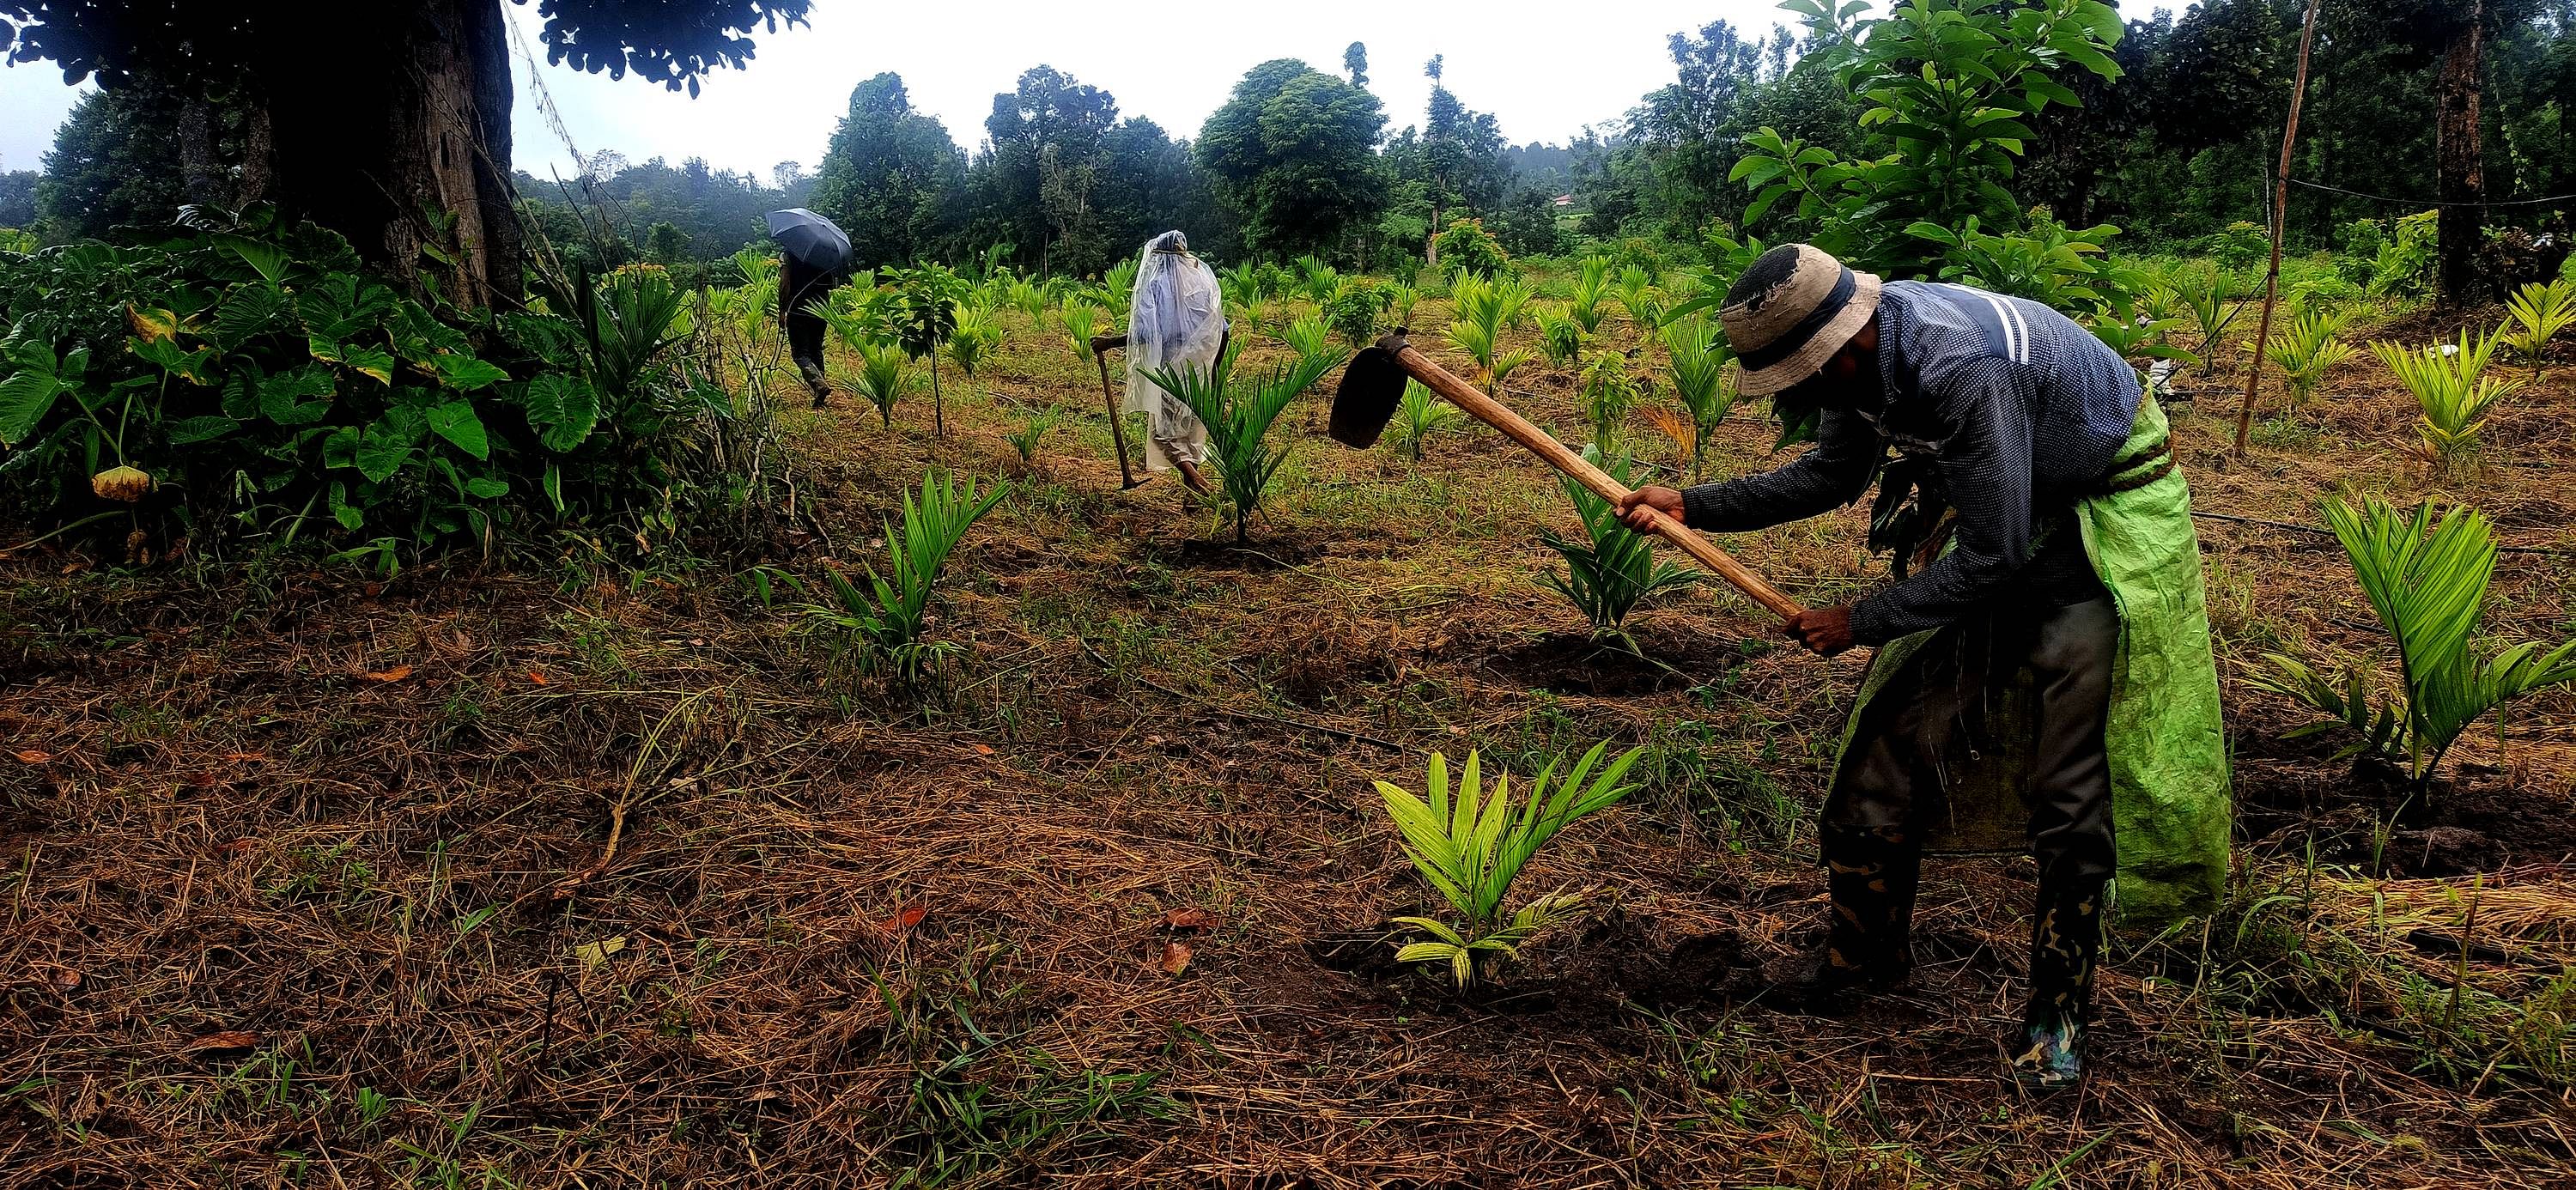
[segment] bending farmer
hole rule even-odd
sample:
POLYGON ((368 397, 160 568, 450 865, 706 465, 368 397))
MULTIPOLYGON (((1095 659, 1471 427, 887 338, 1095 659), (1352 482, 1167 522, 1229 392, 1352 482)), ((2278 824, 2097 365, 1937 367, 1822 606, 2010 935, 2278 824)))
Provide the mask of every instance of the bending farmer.
POLYGON ((2039 865, 2024 1026, 2012 1047, 2014 1077, 2036 1088, 2077 1080, 2108 882, 2125 922, 2148 924, 2206 910, 2222 886, 2230 834, 2228 776, 2196 538, 2162 414, 2123 359, 2079 326, 2042 305, 1953 284, 1879 281, 1808 245, 1769 250, 1730 288, 1719 316, 1740 358, 1742 392, 1769 396, 1788 425, 1812 424, 1816 448, 1774 472, 1682 490, 1647 486, 1622 502, 1623 513, 1648 504, 1705 531, 1742 532, 1824 513, 1879 485, 1870 544, 1895 548, 1899 582, 1849 606, 1808 610, 1788 626, 1790 636, 1828 657, 1858 643, 1877 649, 1844 733, 1819 831, 1832 908, 1824 952, 1777 975, 1783 997, 1808 998, 1901 981, 1911 968, 1908 930, 1922 853, 2029 847, 2039 865))

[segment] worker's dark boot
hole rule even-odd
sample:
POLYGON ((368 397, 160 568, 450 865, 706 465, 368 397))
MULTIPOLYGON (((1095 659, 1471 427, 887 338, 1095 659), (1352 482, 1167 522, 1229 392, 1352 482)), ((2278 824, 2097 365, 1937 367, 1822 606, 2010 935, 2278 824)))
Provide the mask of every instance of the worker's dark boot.
POLYGON ((1883 990, 1902 983, 1911 972, 1910 921, 1919 878, 1920 845, 1894 829, 1826 827, 1820 842, 1826 865, 1830 905, 1828 935, 1821 952, 1789 959, 1766 970, 1765 1001, 1789 1011, 1825 1011, 1843 1006, 1853 992, 1883 990))
POLYGON ((814 407, 821 408, 825 406, 832 391, 826 374, 819 361, 799 358, 795 362, 801 378, 814 395, 814 407))
POLYGON ((2044 1093, 2076 1084, 2083 1076, 2083 1055, 2094 975, 2102 942, 2103 878, 2089 877, 2053 882, 2044 878, 2038 893, 2029 963, 2031 995, 2010 1070, 2014 1080, 2026 1089, 2044 1093))

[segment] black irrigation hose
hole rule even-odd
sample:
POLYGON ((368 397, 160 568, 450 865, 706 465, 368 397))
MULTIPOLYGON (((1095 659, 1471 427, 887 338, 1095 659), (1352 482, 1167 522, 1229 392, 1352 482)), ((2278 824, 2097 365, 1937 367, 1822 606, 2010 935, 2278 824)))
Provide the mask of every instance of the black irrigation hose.
POLYGON ((2414 206, 2491 208, 2496 207, 2534 206, 2576 201, 2576 193, 2530 199, 2459 201, 2402 198, 2368 193, 2292 177, 2291 184, 2317 190, 2388 203, 2414 206))

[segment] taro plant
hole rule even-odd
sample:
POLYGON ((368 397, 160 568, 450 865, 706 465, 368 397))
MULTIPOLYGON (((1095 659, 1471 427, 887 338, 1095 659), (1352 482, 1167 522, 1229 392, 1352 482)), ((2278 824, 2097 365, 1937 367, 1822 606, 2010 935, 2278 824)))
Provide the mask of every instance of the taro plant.
POLYGON ((2461 467, 2478 450, 2478 437, 2494 404, 2523 385, 2484 376, 2499 339, 2493 334, 2474 337, 2464 328, 2457 343, 2413 349, 2378 340, 2370 345, 2372 352, 2386 364, 2418 402, 2422 414, 2417 428, 2427 459, 2437 472, 2449 474, 2461 467))
POLYGON ((1692 319, 1671 324, 1663 335, 1671 360, 1671 373, 1676 394, 1689 416, 1689 437, 1683 444, 1691 480, 1698 480, 1707 443, 1731 409, 1736 395, 1728 367, 1733 354, 1704 319, 1692 319))
POLYGON ((2302 408, 2309 402, 2327 371, 2356 355, 2356 349, 2337 336, 2347 320, 2346 316, 2319 308, 2296 312, 2274 332, 2268 352, 2281 368, 2289 390, 2292 408, 2302 408))
POLYGON ((1155 368, 1145 373, 1150 381, 1187 405, 1208 430, 1208 445, 1219 474, 1221 497, 1231 511, 1237 544, 1248 541, 1248 523, 1290 451, 1289 444, 1271 445, 1268 433, 1292 400, 1340 364, 1344 354, 1328 345, 1316 354, 1302 354, 1294 363, 1240 383, 1235 375, 1242 344, 1231 343, 1211 369, 1193 365, 1155 368))
POLYGON ((2576 321, 2576 282, 2563 278, 2546 284, 2532 283, 2524 286, 2505 304, 2508 318, 2500 333, 2501 341, 2522 356, 2530 366, 2532 380, 2538 381, 2544 368, 2543 353, 2550 339, 2576 321))
MULTIPOLYGON (((1664 592, 1685 589, 1705 577, 1693 568, 1655 560, 1649 539, 1625 527, 1614 507, 1569 476, 1559 481, 1576 508, 1586 534, 1579 542, 1542 530, 1542 540, 1565 559, 1568 570, 1543 572, 1539 582, 1560 594, 1588 619, 1594 639, 1620 639, 1631 653, 1643 653, 1624 627, 1624 620, 1646 601, 1664 592)), ((1611 459, 1588 447, 1584 456, 1624 485, 1631 485, 1633 463, 1625 457, 1611 459)))
POLYGON ((2466 726, 2515 698, 2576 679, 2576 640, 2549 649, 2531 641, 2486 654, 2476 638, 2497 555, 2488 520, 2473 509, 2455 506, 2436 522, 2429 503, 2407 514, 2374 499, 2357 509, 2330 497, 2322 508, 2382 626, 2396 643, 2402 673, 2393 701, 2377 696, 2378 680, 2367 662, 2355 664, 2339 684, 2303 661, 2277 654, 2267 655, 2271 668, 2253 679, 2256 686, 2300 701, 2330 718, 2292 733, 2299 737, 2342 728, 2353 735, 2342 756, 2374 755, 2399 765, 2421 793, 2466 726))
POLYGON ((1400 835, 1407 858, 1458 915, 1454 923, 1423 916, 1398 917, 1393 920, 1431 935, 1431 940, 1406 943, 1397 950, 1398 962, 1444 965, 1462 990, 1499 960, 1517 957, 1518 948, 1581 909, 1583 892, 1561 890, 1536 897, 1506 912, 1511 886, 1537 851, 1574 822, 1616 803, 1638 787, 1623 780, 1644 749, 1634 747, 1602 765, 1608 742, 1603 740, 1559 778, 1562 756, 1550 761, 1531 784, 1526 800, 1514 799, 1508 774, 1497 774, 1489 792, 1482 778, 1480 754, 1471 749, 1453 789, 1445 754, 1429 754, 1423 798, 1387 781, 1374 782, 1400 835))
POLYGON ((1394 418, 1389 428, 1389 438, 1394 448, 1404 451, 1413 461, 1420 462, 1424 441, 1433 433, 1456 428, 1464 423, 1465 416, 1418 382, 1408 378, 1394 418))
POLYGON ((918 681, 936 660, 955 648, 946 642, 924 642, 923 633, 930 603, 946 559, 973 525, 1009 492, 1009 484, 997 483, 981 493, 972 477, 958 481, 934 468, 925 474, 919 496, 904 494, 902 523, 883 522, 883 536, 890 557, 887 573, 863 565, 865 587, 832 570, 824 571, 833 602, 802 607, 811 630, 838 632, 845 645, 857 652, 862 668, 908 684, 918 681))

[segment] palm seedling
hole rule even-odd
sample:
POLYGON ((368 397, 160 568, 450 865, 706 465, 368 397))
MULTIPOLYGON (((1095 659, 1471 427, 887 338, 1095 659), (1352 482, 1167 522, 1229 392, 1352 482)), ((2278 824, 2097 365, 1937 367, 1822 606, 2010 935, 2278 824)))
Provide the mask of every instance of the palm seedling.
POLYGON ((1042 437, 1061 422, 1062 410, 1059 406, 1049 405, 1031 416, 1017 429, 1005 435, 1005 439, 1013 446, 1023 464, 1032 463, 1042 437))
POLYGON ((2417 428, 2427 457, 2437 471, 2449 473, 2474 454, 2489 411, 2498 400, 2521 387, 2522 381, 2509 382, 2484 376, 2499 338, 2493 334, 2474 338, 2465 328, 2456 344, 2410 349, 2383 340, 2370 343, 2371 351, 2387 365, 2418 402, 2422 414, 2417 428))
POLYGON ((1282 341, 1302 359, 1327 355, 1335 350, 1331 340, 1331 329, 1319 315, 1309 315, 1292 322, 1282 330, 1282 341))
POLYGON ((2525 285, 2506 304, 2508 319, 2501 332, 2502 341, 2521 355, 2530 364, 2532 380, 2537 381, 2544 367, 2543 352, 2552 336, 2576 322, 2576 282, 2563 278, 2547 284, 2533 283, 2525 285))
POLYGON ((1224 300, 1238 311, 1242 324, 1241 330, 1258 332, 1265 321, 1269 294, 1260 271, 1252 262, 1245 261, 1219 273, 1220 290, 1224 300))
POLYGON ((834 571, 825 571, 834 602, 803 607, 812 628, 837 631, 845 642, 856 647, 864 667, 907 683, 916 681, 946 648, 922 640, 930 601, 946 559, 974 523, 1006 495, 1009 485, 998 483, 980 494, 972 477, 957 482, 935 469, 926 472, 918 499, 906 492, 901 526, 883 522, 883 534, 890 557, 886 574, 864 566, 865 587, 834 571))
POLYGON ((1664 307, 1660 295, 1656 292, 1654 274, 1642 266, 1631 264, 1622 269, 1616 278, 1616 297, 1641 336, 1653 333, 1658 327, 1664 307))
POLYGON ((909 382, 909 363, 905 351, 897 344, 864 339, 851 344, 861 363, 856 385, 880 412, 882 424, 890 427, 892 411, 909 382))
POLYGON ((1595 255, 1584 258, 1572 287, 1568 313, 1582 328, 1586 335, 1597 333, 1604 318, 1603 302, 1608 293, 1611 261, 1607 257, 1595 255))
POLYGON ((1241 349, 1240 341, 1229 346, 1212 369, 1189 365, 1148 370, 1147 379, 1186 404, 1208 430, 1208 444, 1218 471, 1222 496, 1232 513, 1237 543, 1248 541, 1247 523, 1291 449, 1288 444, 1270 445, 1269 431, 1293 399, 1341 363, 1343 352, 1327 343, 1319 353, 1301 355, 1295 363, 1239 384, 1234 374, 1241 349))
POLYGON ((2301 736, 2344 727, 2355 735, 2342 756, 2377 755, 2403 767, 2421 792, 2466 726, 2511 700, 2549 686, 2576 680, 2576 640, 2548 649, 2530 641, 2481 657, 2474 641, 2497 556, 2488 520, 2472 509, 2455 507, 2435 522, 2430 504, 2407 514, 2375 500, 2357 510, 2332 497, 2323 510, 2382 626, 2397 644, 2402 676, 2397 702, 2374 705, 2374 680, 2368 663, 2357 664, 2340 685, 2295 658, 2270 654, 2271 672, 2256 677, 2255 685, 2304 703, 2330 719, 2292 734, 2301 736))
POLYGON ((2214 349, 2220 335, 2241 309, 2235 276, 2222 269, 2212 268, 2195 279, 2187 278, 2176 283, 2176 289, 2197 328, 2200 338, 2199 357, 2204 373, 2214 366, 2214 349))
MULTIPOLYGON (((1568 476, 1559 481, 1576 507, 1585 530, 1585 538, 1577 542, 1543 530, 1541 540, 1565 559, 1568 570, 1543 572, 1540 582, 1561 595, 1588 619, 1594 639, 1620 639, 1632 653, 1642 653, 1623 621, 1646 601, 1662 592, 1687 588, 1705 577, 1693 568, 1655 560, 1649 539, 1625 527, 1613 506, 1568 476)), ((1625 457, 1610 459, 1589 448, 1585 456, 1624 485, 1630 483, 1634 464, 1625 457)))
POLYGON ((1299 258, 1295 263, 1297 272, 1297 284, 1305 299, 1318 306, 1325 302, 1340 285, 1342 278, 1338 270, 1310 254, 1299 258))
POLYGON ((944 347, 945 354, 965 375, 971 387, 975 382, 976 372, 1002 340, 1002 330, 991 309, 987 307, 961 307, 958 312, 954 329, 944 347))
POLYGON ((1388 311, 1394 327, 1409 328, 1421 294, 1417 287, 1399 282, 1391 282, 1385 287, 1389 298, 1388 311))
POLYGON ((1588 335, 1583 325, 1568 312, 1541 308, 1535 313, 1535 326, 1538 349, 1551 366, 1560 369, 1567 369, 1579 362, 1588 335))
POLYGON ((1488 393, 1492 395, 1508 372, 1535 357, 1531 353, 1506 351, 1504 345, 1508 330, 1520 320, 1529 300, 1529 290, 1517 281, 1488 279, 1463 270, 1452 278, 1453 319, 1445 331, 1450 342, 1475 360, 1485 379, 1488 393))
POLYGON ((1112 266, 1103 276, 1103 286, 1112 311, 1129 311, 1132 307, 1134 288, 1139 269, 1138 260, 1128 256, 1112 266))
POLYGON ((1480 755, 1471 749, 1453 790, 1445 754, 1429 755, 1424 798, 1383 780, 1375 783, 1415 868, 1459 915, 1455 924, 1417 915, 1393 919, 1432 936, 1400 947, 1398 962, 1446 965, 1458 988, 1465 989, 1490 961, 1516 957, 1520 946, 1580 910, 1583 893, 1561 890, 1540 896, 1505 914, 1509 889, 1534 853, 1575 821, 1614 804, 1637 788, 1622 779, 1644 751, 1634 747, 1602 766, 1607 741, 1602 741, 1559 779, 1560 756, 1543 768, 1524 801, 1513 798, 1508 774, 1497 774, 1489 794, 1482 779, 1480 755))
POLYGON ((2347 317, 2320 309, 2298 312, 2274 333, 2268 352, 2283 370, 2294 409, 2306 406, 2328 370, 2356 355, 2356 348, 2337 337, 2347 317))
POLYGON ((1405 451, 1415 462, 1420 462, 1424 442, 1431 434, 1459 426, 1465 421, 1464 415, 1431 392, 1417 381, 1408 379, 1388 436, 1395 448, 1405 451))
POLYGON ((1728 414, 1736 396, 1728 366, 1732 352, 1719 341, 1714 329, 1703 319, 1691 319, 1668 326, 1663 336, 1671 359, 1671 372, 1676 394, 1689 415, 1690 434, 1684 445, 1691 480, 1696 483, 1701 473, 1703 453, 1717 426, 1728 414))
POLYGON ((1093 339, 1098 332, 1103 311, 1097 306, 1080 298, 1066 300, 1060 311, 1060 319, 1064 330, 1081 362, 1090 363, 1094 356, 1093 339))
POLYGON ((1024 279, 1014 278, 1005 283, 1003 296, 1007 304, 1025 314, 1034 326, 1043 327, 1045 314, 1048 307, 1048 294, 1046 289, 1037 283, 1024 279))

